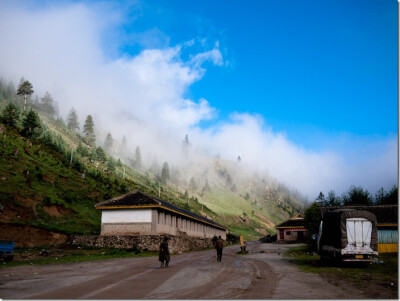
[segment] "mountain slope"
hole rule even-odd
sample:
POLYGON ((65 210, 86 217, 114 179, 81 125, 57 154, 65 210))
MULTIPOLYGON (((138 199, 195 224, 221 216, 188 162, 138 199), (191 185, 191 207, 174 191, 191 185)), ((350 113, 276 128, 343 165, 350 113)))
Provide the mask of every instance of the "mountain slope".
MULTIPOLYGON (((194 212, 212 219, 225 226, 234 234, 242 234, 248 239, 274 232, 274 224, 285 220, 301 208, 295 196, 284 187, 270 180, 260 179, 255 175, 251 175, 235 163, 214 159, 210 166, 205 167, 206 172, 193 176, 192 184, 187 178, 177 182, 169 181, 163 184, 158 173, 153 174, 146 166, 136 170, 106 154, 104 158, 100 158, 95 154, 96 148, 87 145, 84 138, 68 129, 61 121, 41 115, 44 130, 39 137, 29 140, 21 135, 17 129, 0 124, 0 222, 4 230, 7 224, 8 233, 22 233, 18 230, 22 226, 49 231, 65 234, 100 234, 100 212, 94 209, 94 204, 130 191, 138 189, 194 212), (88 150, 84 153, 77 151, 80 145, 88 150), (109 162, 113 162, 112 169, 109 162)), ((12 239, 3 232, 1 238, 12 239)), ((24 228, 28 236, 32 232, 24 228)))

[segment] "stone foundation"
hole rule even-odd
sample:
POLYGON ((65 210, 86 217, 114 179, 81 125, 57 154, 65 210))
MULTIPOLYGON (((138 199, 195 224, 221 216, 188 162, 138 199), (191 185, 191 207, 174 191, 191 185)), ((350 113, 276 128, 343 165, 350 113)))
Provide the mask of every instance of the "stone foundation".
POLYGON ((102 224, 101 227, 101 235, 108 236, 121 235, 119 236, 132 235, 138 235, 142 233, 145 234, 149 234, 153 231, 151 231, 151 223, 124 223, 120 224, 116 223, 111 223, 113 224, 102 224))
POLYGON ((213 248, 212 240, 209 238, 203 238, 191 237, 184 234, 175 236, 171 235, 138 235, 116 236, 88 236, 76 235, 71 237, 71 244, 77 246, 86 246, 104 248, 134 249, 154 251, 158 251, 161 242, 165 236, 168 236, 169 249, 172 254, 176 254, 187 251, 201 250, 208 248, 213 248))

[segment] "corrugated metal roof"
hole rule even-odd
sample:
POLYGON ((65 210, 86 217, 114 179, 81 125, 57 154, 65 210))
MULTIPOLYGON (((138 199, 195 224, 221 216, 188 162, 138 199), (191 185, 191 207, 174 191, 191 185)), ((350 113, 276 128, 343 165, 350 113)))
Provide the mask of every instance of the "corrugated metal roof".
POLYGON ((159 207, 168 210, 173 211, 192 218, 225 230, 226 228, 219 224, 211 220, 196 214, 184 209, 171 204, 165 201, 160 199, 137 190, 128 193, 96 204, 95 208, 100 210, 115 209, 120 209, 138 208, 142 207, 145 208, 150 206, 159 207))
POLYGON ((382 205, 368 206, 364 206, 358 205, 360 206, 328 206, 320 207, 321 219, 326 211, 331 211, 339 209, 348 209, 365 210, 373 213, 376 217, 378 225, 389 224, 393 224, 398 225, 398 205, 382 205))

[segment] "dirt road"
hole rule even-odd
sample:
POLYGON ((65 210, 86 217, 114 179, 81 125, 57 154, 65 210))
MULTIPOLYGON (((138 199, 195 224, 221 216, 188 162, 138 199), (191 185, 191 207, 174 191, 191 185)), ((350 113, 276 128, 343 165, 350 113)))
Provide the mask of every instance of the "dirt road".
POLYGON ((282 259, 282 255, 287 248, 295 245, 269 244, 249 244, 246 249, 252 253, 245 255, 236 255, 239 246, 225 247, 221 263, 216 261, 216 254, 215 250, 188 253, 172 256, 169 268, 160 269, 157 257, 116 259, 92 262, 49 265, 24 266, 0 269, 0 298, 7 299, 361 299, 369 298, 354 288, 345 290, 330 284, 317 275, 301 272, 293 265, 282 259))

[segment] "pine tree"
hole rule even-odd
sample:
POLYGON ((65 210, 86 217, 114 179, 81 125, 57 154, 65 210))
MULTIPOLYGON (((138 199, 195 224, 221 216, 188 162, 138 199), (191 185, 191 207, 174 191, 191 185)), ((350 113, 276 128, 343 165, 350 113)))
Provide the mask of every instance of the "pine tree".
POLYGON ((3 78, 0 78, 0 99, 4 99, 10 101, 10 102, 14 100, 15 99, 16 91, 14 86, 12 82, 10 82, 7 84, 3 78))
POLYGON ((75 132, 79 130, 80 126, 79 128, 78 116, 74 108, 72 108, 67 118, 67 125, 70 130, 75 131, 75 132))
POLYGON ((96 150, 97 159, 101 162, 103 163, 106 162, 106 155, 104 151, 101 147, 97 147, 96 150))
POLYGON ((328 195, 326 199, 326 206, 341 206, 342 202, 340 198, 341 197, 336 196, 335 192, 332 190, 328 192, 328 195))
POLYGON ((134 164, 134 168, 139 169, 142 167, 142 158, 141 151, 139 146, 138 145, 135 151, 135 157, 134 164))
POLYGON ((127 147, 127 139, 125 135, 124 134, 122 141, 121 147, 124 149, 128 148, 127 147))
POLYGON ((111 172, 114 172, 116 168, 116 164, 113 158, 110 158, 107 163, 107 170, 111 172))
POLYGON ((86 146, 84 146, 82 142, 79 142, 76 152, 82 156, 83 157, 87 157, 89 156, 89 152, 86 146))
POLYGON ((110 133, 108 133, 105 140, 104 147, 107 152, 110 153, 112 149, 113 145, 113 139, 110 133))
POLYGON ((192 191, 195 191, 197 189, 198 185, 194 177, 193 176, 190 180, 190 182, 189 186, 192 191))
POLYGON ((187 157, 189 150, 190 144, 189 140, 188 135, 186 135, 182 146, 184 155, 186 155, 187 157))
POLYGON ((122 163, 120 159, 118 159, 116 164, 118 167, 122 167, 122 163))
POLYGON ((155 175, 159 174, 160 168, 160 166, 156 157, 155 158, 154 156, 153 161, 150 167, 149 166, 149 171, 155 175))
POLYGON ((361 187, 357 187, 353 185, 349 189, 349 190, 342 195, 343 205, 347 206, 356 205, 372 205, 373 202, 369 192, 361 187))
POLYGON ((326 204, 326 200, 324 195, 321 191, 316 199, 316 202, 321 206, 325 206, 326 204))
POLYGON ((386 204, 397 205, 398 203, 398 188, 395 184, 395 186, 393 186, 391 190, 385 195, 385 198, 384 203, 386 204))
POLYGON ((128 145, 127 140, 125 135, 124 134, 122 141, 119 152, 122 155, 126 155, 127 153, 128 145))
POLYGON ((203 190, 204 192, 209 191, 211 191, 211 188, 208 182, 208 180, 206 180, 206 182, 203 188, 203 190))
POLYGON ((54 106, 54 101, 50 93, 46 91, 46 93, 44 97, 41 100, 40 106, 42 111, 47 114, 53 117, 56 112, 56 110, 54 106))
POLYGON ((161 176, 161 180, 165 185, 169 179, 170 181, 170 177, 169 166, 167 162, 164 162, 162 169, 161 176))
POLYGON ((1 122, 5 124, 9 125, 13 127, 17 127, 15 126, 19 123, 20 117, 20 112, 18 108, 15 104, 11 103, 9 103, 4 109, 1 116, 1 122))
POLYGON ((96 140, 94 132, 94 124, 93 119, 91 115, 88 115, 85 121, 84 127, 84 131, 83 129, 87 142, 91 145, 94 145, 96 140))
POLYGON ((39 97, 36 95, 34 100, 32 104, 32 107, 37 110, 38 110, 42 109, 40 108, 40 104, 39 97))
POLYGON ((24 105, 23 110, 25 113, 26 107, 27 96, 32 94, 34 92, 32 84, 28 81, 23 81, 25 82, 21 83, 17 91, 17 95, 23 95, 24 97, 24 105))
POLYGON ((16 99, 16 92, 17 94, 14 84, 11 82, 10 81, 6 89, 4 94, 5 98, 11 101, 16 99))
POLYGON ((25 117, 22 124, 23 126, 22 134, 27 137, 32 137, 35 132, 36 129, 36 131, 40 130, 41 126, 40 125, 40 119, 36 112, 32 110, 31 109, 25 117))

